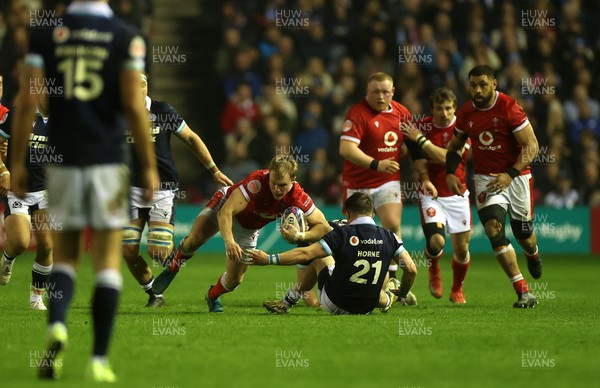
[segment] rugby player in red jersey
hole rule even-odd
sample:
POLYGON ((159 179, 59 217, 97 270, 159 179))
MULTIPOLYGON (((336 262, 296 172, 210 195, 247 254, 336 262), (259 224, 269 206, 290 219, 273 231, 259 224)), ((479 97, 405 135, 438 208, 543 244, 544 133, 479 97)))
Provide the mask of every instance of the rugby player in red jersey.
POLYGON ((225 243, 227 259, 227 270, 220 276, 215 285, 211 286, 206 296, 209 312, 223 312, 219 296, 232 291, 241 284, 250 262, 243 250, 256 248, 261 227, 275 220, 290 206, 296 206, 304 212, 310 229, 306 232, 297 231, 292 227, 280 230, 286 240, 294 242, 307 241, 316 241, 331 230, 323 214, 314 204, 310 197, 295 180, 298 166, 294 159, 284 156, 277 156, 272 159, 268 170, 257 170, 250 174, 243 180, 230 187, 225 187, 216 192, 212 198, 196 219, 189 234, 182 240, 169 265, 155 280, 153 288, 157 293, 163 293, 175 277, 183 263, 192 257, 195 251, 220 230, 225 243))
POLYGON ((422 228, 426 241, 425 254, 429 263, 429 285, 431 294, 437 298, 442 298, 443 290, 439 262, 445 243, 445 231, 446 227, 450 236, 454 253, 452 262, 453 282, 449 300, 458 304, 467 303, 461 288, 470 264, 469 245, 471 233, 471 215, 468 192, 466 192, 465 167, 471 142, 467 142, 461 151, 461 160, 455 174, 460 179, 465 195, 456 195, 447 187, 445 170, 446 156, 446 147, 452 137, 456 120, 455 113, 457 106, 456 96, 448 87, 436 89, 428 99, 432 115, 426 117, 414 126, 408 125, 401 128, 406 137, 420 146, 422 153, 414 159, 415 167, 419 174, 419 181, 423 184, 430 180, 437 189, 437 198, 427 193, 419 193, 419 202, 422 228))
MULTIPOLYGON (((370 75, 367 82, 366 97, 349 109, 340 138, 340 155, 344 157, 343 174, 344 200, 355 192, 364 192, 372 197, 377 215, 382 226, 401 237, 401 218, 402 208, 400 182, 400 169, 399 160, 403 138, 401 123, 412 121, 411 114, 404 106, 392 100, 394 93, 393 78, 387 74, 380 72, 370 75)), ((395 275, 398 266, 393 264, 390 268, 391 275, 395 275)), ((429 191, 434 190, 432 185, 425 188, 429 191)), ((405 264, 415 266, 413 262, 405 264)))
POLYGON ((536 279, 540 278, 542 273, 541 261, 539 257, 536 236, 533 230, 534 206, 532 193, 533 180, 529 166, 538 153, 538 143, 533 129, 524 111, 514 99, 496 90, 497 83, 492 69, 484 64, 472 68, 468 76, 469 80, 468 87, 472 100, 463 105, 458 112, 453 138, 447 146, 446 169, 448 187, 457 195, 464 195, 464 187, 456 172, 457 168, 461 161, 461 155, 457 152, 464 147, 467 139, 471 139, 472 145, 477 210, 498 261, 511 281, 519 299, 512 305, 517 308, 535 307, 537 299, 529 292, 527 284, 519 268, 516 254, 513 247, 505 235, 505 219, 508 211, 512 232, 524 250, 530 274, 536 279))

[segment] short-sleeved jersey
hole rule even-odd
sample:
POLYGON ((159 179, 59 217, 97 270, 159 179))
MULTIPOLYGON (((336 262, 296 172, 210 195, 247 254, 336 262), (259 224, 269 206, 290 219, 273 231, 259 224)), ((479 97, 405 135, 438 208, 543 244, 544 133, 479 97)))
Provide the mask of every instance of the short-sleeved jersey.
MULTIPOLYGON (((427 116, 416 124, 417 128, 422 132, 424 136, 436 146, 446 149, 447 145, 453 137, 453 132, 456 121, 456 116, 447 127, 439 127, 433 124, 433 116, 427 116)), ((427 158, 427 166, 429 178, 438 191, 438 197, 447 197, 455 195, 448 187, 446 181, 446 175, 445 164, 439 163, 433 160, 422 151, 423 158, 427 158)), ((460 180, 464 189, 467 190, 465 167, 469 152, 470 144, 470 140, 468 140, 460 163, 455 174, 460 180)))
MULTIPOLYGON (((161 182, 160 190, 174 190, 178 189, 178 175, 170 144, 171 134, 178 134, 183 130, 186 124, 184 120, 172 106, 165 102, 151 100, 148 96, 146 99, 146 108, 150 111, 149 115, 151 123, 151 141, 153 142, 157 161, 157 166, 161 182)), ((131 144, 132 149, 131 180, 133 186, 141 187, 142 185, 140 174, 141 169, 137 155, 133 150, 134 138, 128 130, 127 135, 127 143, 131 144)))
POLYGON ((37 93, 45 93, 49 84, 54 95, 49 98, 49 132, 51 144, 63 158, 63 165, 84 165, 123 163, 125 159, 125 120, 123 115, 120 85, 120 73, 127 69, 144 70, 145 42, 129 26, 114 17, 108 4, 93 2, 71 3, 67 9, 67 13, 56 23, 56 27, 45 29, 34 29, 30 38, 29 51, 25 59, 26 65, 46 70, 44 78, 28 86, 38 89, 37 93))
MULTIPOLYGON (((55 150, 49 145, 49 141, 47 127, 48 118, 45 118, 38 112, 32 122, 32 131, 29 138, 29 145, 26 156, 25 166, 28 172, 27 192, 34 192, 41 191, 46 189, 46 182, 44 168, 45 165, 61 164, 62 160, 62 156, 56 154, 55 150)), ((0 126, 0 137, 8 141, 10 138, 11 123, 14 116, 14 109, 7 114, 6 120, 0 126)), ((10 171, 11 148, 9 145, 6 165, 10 171)))
POLYGON ((293 182, 290 190, 284 196, 281 200, 276 200, 273 196, 269 186, 269 170, 257 170, 250 174, 243 180, 230 187, 227 192, 228 197, 235 189, 239 188, 243 196, 248 202, 246 209, 234 216, 242 227, 252 230, 257 230, 280 217, 286 208, 293 206, 300 208, 308 217, 316 208, 312 199, 297 182, 293 182))
MULTIPOLYGON (((364 153, 378 160, 393 158, 398 161, 402 143, 404 138, 400 128, 401 122, 412 122, 411 113, 399 103, 392 101, 390 109, 382 112, 376 111, 369 106, 367 100, 363 100, 351 107, 346 117, 340 139, 357 143, 364 153)), ((401 173, 388 174, 374 171, 357 165, 345 159, 343 166, 343 185, 348 188, 353 189, 378 187, 390 181, 398 181, 401 173)))
POLYGON ((335 267, 331 276, 324 285, 328 296, 335 305, 353 314, 366 314, 372 311, 378 304, 380 293, 392 258, 397 257, 405 250, 402 242, 397 238, 395 234, 384 228, 377 226, 371 217, 361 217, 346 226, 335 228, 323 237, 319 242, 328 255, 334 256, 335 267))
MULTIPOLYGON (((503 93, 497 91, 493 104, 490 108, 483 110, 475 108, 472 101, 463 104, 457 114, 455 131, 458 135, 467 136, 472 140, 472 145, 474 172, 480 174, 504 173, 516 163, 522 148, 515 138, 514 133, 520 131, 529 124, 528 118, 523 110, 515 100, 503 93)), ((530 173, 530 168, 528 165, 520 174, 530 173)))

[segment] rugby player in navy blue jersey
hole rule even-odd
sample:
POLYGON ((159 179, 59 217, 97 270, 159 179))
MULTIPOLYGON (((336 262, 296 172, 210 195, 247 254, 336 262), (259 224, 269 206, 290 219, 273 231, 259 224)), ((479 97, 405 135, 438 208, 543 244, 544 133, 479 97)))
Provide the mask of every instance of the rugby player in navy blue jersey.
MULTIPOLYGON (((10 281, 14 260, 28 248, 30 242, 31 228, 36 241, 36 256, 32 270, 32 281, 30 293, 30 308, 36 310, 46 310, 43 300, 43 296, 52 267, 52 240, 50 234, 56 225, 51 223, 47 210, 47 194, 45 184, 44 164, 55 162, 51 151, 48 147, 47 124, 47 96, 39 96, 38 111, 34 117, 26 160, 26 166, 28 173, 27 192, 24 198, 18 198, 10 189, 10 174, 6 167, 0 167, 0 195, 4 195, 4 210, 6 238, 3 254, 0 260, 0 285, 5 285, 10 281)), ((10 137, 10 124, 15 110, 11 110, 0 125, 0 143, 5 144, 10 137)))
POLYGON ((269 255, 261 250, 247 250, 246 253, 256 265, 290 265, 309 262, 314 260, 318 273, 319 300, 324 309, 332 314, 368 314, 378 306, 382 312, 387 312, 397 297, 406 298, 415 279, 417 270, 403 244, 393 232, 376 225, 373 219, 373 202, 370 196, 357 191, 344 202, 348 215, 348 225, 334 229, 317 242, 305 247, 296 248, 283 253, 269 255), (400 260, 401 265, 408 265, 407 271, 403 273, 400 289, 382 291, 383 286, 388 276, 387 272, 392 259, 400 260))
MULTIPOLYGON (((151 202, 142 201, 143 188, 141 187, 140 164, 138 159, 134 157, 131 168, 131 181, 130 206, 131 224, 123 231, 123 255, 130 271, 149 297, 146 307, 160 307, 164 305, 163 296, 152 291, 154 280, 152 271, 140 253, 140 241, 144 227, 148 223, 147 252, 153 260, 164 262, 173 250, 173 235, 175 211, 174 201, 178 193, 178 176, 170 145, 171 133, 186 143, 194 155, 212 174, 215 182, 220 186, 229 186, 235 184, 218 169, 208 149, 202 140, 187 124, 175 109, 166 102, 153 100, 148 95, 148 77, 142 74, 140 81, 143 99, 151 120, 151 140, 154 145, 160 179, 160 186, 151 202)), ((127 143, 135 143, 128 133, 127 143)))
POLYGON ((62 157, 62 163, 46 168, 50 215, 63 230, 54 237, 54 267, 49 280, 54 292, 49 299, 49 332, 48 350, 39 370, 39 378, 58 378, 63 365, 63 351, 67 344, 66 314, 73 296, 76 270, 80 260, 82 230, 89 226, 92 238, 91 255, 96 284, 92 300, 94 343, 87 374, 90 379, 100 382, 113 382, 117 379, 108 362, 107 356, 122 280, 120 270, 122 230, 128 223, 128 169, 125 163, 125 126, 132 131, 141 167, 140 173, 145 201, 151 200, 159 182, 155 156, 148 134, 148 117, 140 96, 139 85, 146 50, 144 40, 127 25, 116 18, 106 1, 74 1, 68 7, 65 15, 54 28, 38 29, 32 32, 22 73, 11 137, 11 163, 13 192, 20 198, 27 192, 27 173, 24 162, 38 90, 28 87, 42 80, 50 80, 63 92, 49 100, 49 117, 48 126, 49 142, 55 153, 62 157))

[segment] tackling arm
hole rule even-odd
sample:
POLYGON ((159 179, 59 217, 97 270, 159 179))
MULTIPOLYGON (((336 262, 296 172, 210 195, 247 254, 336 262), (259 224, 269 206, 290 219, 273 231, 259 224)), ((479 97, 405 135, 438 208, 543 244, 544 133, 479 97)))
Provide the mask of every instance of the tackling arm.
POLYGON ((251 257, 255 265, 267 265, 271 264, 278 265, 285 265, 304 264, 316 259, 324 258, 328 256, 321 244, 316 242, 306 247, 297 248, 278 254, 272 254, 270 255, 263 251, 257 250, 247 252, 248 256, 251 257))

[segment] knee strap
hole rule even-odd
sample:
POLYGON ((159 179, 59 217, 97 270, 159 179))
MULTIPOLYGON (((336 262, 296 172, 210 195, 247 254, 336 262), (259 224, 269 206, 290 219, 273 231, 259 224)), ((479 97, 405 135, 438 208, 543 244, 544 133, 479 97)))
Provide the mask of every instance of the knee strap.
POLYGON ((123 228, 122 243, 122 244, 127 245, 138 245, 140 244, 141 236, 141 229, 135 226, 130 226, 123 228))

